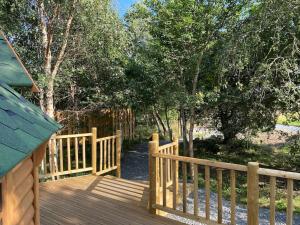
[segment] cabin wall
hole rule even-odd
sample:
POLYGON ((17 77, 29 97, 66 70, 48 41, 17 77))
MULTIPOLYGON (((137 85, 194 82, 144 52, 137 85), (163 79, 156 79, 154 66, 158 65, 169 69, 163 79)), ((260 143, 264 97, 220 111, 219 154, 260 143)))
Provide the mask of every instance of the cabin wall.
POLYGON ((36 184, 35 186, 36 175, 34 172, 34 166, 33 157, 30 157, 24 160, 5 176, 2 183, 3 201, 3 225, 37 225, 38 223, 35 218, 36 212, 40 213, 36 209, 36 201, 38 201, 36 191, 36 184))

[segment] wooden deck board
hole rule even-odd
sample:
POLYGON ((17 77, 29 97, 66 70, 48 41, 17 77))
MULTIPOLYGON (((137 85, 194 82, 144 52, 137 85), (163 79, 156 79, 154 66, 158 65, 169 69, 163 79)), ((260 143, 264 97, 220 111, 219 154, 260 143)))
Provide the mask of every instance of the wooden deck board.
POLYGON ((51 182, 42 183, 40 192, 41 198, 41 225, 67 224, 66 225, 72 224, 105 225, 172 225, 181 224, 181 223, 159 216, 151 215, 146 208, 148 197, 148 185, 146 184, 117 178, 109 176, 102 177, 92 176, 84 176, 51 182))

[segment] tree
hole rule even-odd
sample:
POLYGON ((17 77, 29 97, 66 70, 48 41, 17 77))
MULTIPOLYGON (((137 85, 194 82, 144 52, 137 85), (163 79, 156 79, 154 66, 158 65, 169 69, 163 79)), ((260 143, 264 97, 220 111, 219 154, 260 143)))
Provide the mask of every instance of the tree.
POLYGON ((273 129, 276 123, 277 112, 293 111, 297 112, 299 108, 300 91, 299 86, 300 81, 299 74, 299 45, 300 41, 299 10, 300 4, 298 1, 290 0, 288 1, 268 1, 258 2, 246 11, 240 21, 233 30, 223 47, 221 52, 215 60, 219 66, 219 73, 220 85, 217 103, 213 106, 216 110, 215 117, 216 125, 223 134, 225 143, 235 138, 237 133, 241 133, 250 132, 254 133, 259 130, 268 130, 273 129))
POLYGON ((244 3, 240 1, 216 1, 212 2, 191 0, 185 1, 159 1, 149 0, 144 2, 147 7, 149 31, 151 35, 149 42, 156 46, 161 56, 159 59, 163 59, 163 67, 170 77, 171 82, 176 86, 179 99, 179 105, 181 118, 183 126, 183 133, 184 143, 187 143, 186 132, 188 122, 189 124, 189 155, 193 158, 193 134, 196 115, 195 114, 196 109, 202 101, 201 86, 206 86, 199 83, 200 78, 206 80, 202 77, 204 74, 202 65, 209 52, 232 23, 239 18, 239 14, 243 8, 244 3))
POLYGON ((50 117, 54 118, 54 82, 63 60, 68 43, 71 28, 74 17, 77 0, 72 0, 71 3, 68 1, 58 1, 50 4, 46 1, 42 0, 37 0, 37 6, 39 25, 42 41, 43 55, 44 65, 45 81, 45 85, 41 88, 40 93, 40 104, 42 108, 50 117))

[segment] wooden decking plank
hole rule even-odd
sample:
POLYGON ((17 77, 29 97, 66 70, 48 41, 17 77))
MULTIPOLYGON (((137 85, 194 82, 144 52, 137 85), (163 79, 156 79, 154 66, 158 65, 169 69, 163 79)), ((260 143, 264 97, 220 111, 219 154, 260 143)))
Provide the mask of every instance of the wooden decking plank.
POLYGON ((160 216, 150 215, 146 209, 148 192, 148 185, 109 176, 107 177, 83 176, 54 182, 50 182, 41 184, 41 217, 42 225, 63 224, 93 224, 117 225, 121 224, 132 225, 137 225, 141 224, 150 225, 158 225, 181 224, 181 223, 160 216))
MULTIPOLYGON (((86 204, 82 205, 82 199, 79 201, 72 201, 72 204, 65 206, 65 204, 58 204, 57 200, 52 203, 47 205, 47 210, 51 206, 58 210, 58 214, 71 217, 75 214, 72 212, 76 211, 78 217, 84 219, 84 221, 94 224, 99 224, 99 218, 103 222, 104 219, 105 223, 100 224, 118 224, 121 220, 123 224, 128 224, 135 225, 148 223, 147 216, 147 211, 141 211, 136 208, 136 209, 129 210, 125 208, 120 208, 114 204, 110 205, 106 202, 102 202, 93 208, 87 206, 86 204), (90 209, 97 209, 100 213, 95 214, 95 210, 90 209), (133 221, 138 221, 136 222, 133 221)), ((157 220, 157 218, 154 218, 155 220, 152 219, 151 224, 164 224, 162 220, 157 220)), ((76 221, 73 220, 72 223, 74 224, 76 221)))

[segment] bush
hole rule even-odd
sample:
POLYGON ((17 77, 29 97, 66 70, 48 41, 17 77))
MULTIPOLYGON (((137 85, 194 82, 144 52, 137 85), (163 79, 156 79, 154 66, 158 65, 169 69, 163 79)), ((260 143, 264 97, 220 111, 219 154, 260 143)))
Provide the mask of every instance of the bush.
POLYGON ((196 138, 194 141, 194 148, 199 152, 206 152, 215 154, 219 152, 220 150, 220 145, 222 142, 223 141, 219 138, 215 136, 212 137, 208 139, 200 140, 202 139, 196 138))

